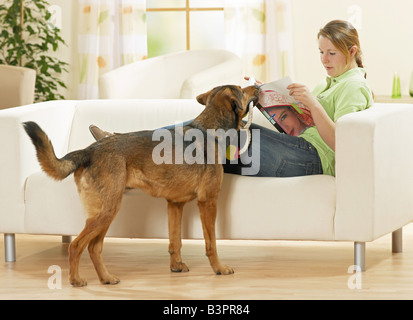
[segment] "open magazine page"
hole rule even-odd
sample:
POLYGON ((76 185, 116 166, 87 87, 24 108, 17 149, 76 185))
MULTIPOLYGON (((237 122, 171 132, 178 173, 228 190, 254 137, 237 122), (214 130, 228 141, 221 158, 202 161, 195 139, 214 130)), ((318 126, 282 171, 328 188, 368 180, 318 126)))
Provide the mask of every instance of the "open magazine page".
POLYGON ((262 85, 260 88, 259 98, 257 106, 258 108, 263 114, 278 131, 294 136, 300 135, 303 131, 309 127, 314 126, 314 122, 311 116, 310 110, 300 102, 289 95, 289 91, 285 88, 292 83, 290 78, 286 77, 279 80, 262 85))

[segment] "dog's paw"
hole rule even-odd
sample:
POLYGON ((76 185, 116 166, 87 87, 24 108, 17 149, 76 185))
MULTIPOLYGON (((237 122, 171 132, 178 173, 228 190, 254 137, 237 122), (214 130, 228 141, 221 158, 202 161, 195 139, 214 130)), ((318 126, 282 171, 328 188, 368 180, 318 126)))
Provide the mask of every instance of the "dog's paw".
POLYGON ((70 280, 71 285, 74 287, 80 287, 87 286, 87 280, 82 278, 77 278, 79 279, 74 279, 70 280))
POLYGON ((170 266, 170 270, 173 272, 188 272, 189 270, 189 269, 185 263, 179 262, 170 266))
POLYGON ((219 269, 214 270, 217 275, 225 275, 234 274, 234 270, 231 267, 224 265, 218 268, 219 269))
POLYGON ((100 280, 102 284, 107 285, 114 285, 119 283, 120 281, 120 279, 113 275, 108 275, 108 276, 100 280))

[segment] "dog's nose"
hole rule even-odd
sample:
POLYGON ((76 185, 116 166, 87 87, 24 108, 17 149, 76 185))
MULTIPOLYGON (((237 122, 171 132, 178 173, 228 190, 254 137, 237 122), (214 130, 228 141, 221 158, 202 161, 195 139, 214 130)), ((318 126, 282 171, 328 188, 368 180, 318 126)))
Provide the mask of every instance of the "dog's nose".
POLYGON ((252 101, 253 101, 253 105, 256 106, 258 102, 258 95, 254 97, 252 101))

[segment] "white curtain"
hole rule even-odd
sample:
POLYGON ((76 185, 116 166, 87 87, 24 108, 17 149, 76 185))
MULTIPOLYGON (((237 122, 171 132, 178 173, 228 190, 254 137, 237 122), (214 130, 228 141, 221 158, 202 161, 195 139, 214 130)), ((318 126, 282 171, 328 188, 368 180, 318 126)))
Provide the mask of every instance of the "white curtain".
POLYGON ((79 7, 78 46, 79 66, 78 89, 78 99, 95 99, 99 97, 99 93, 98 82, 99 76, 108 71, 126 64, 147 58, 146 12, 145 0, 78 0, 79 7))
POLYGON ((224 5, 226 49, 236 53, 242 58, 244 65, 243 73, 247 76, 252 75, 258 80, 265 82, 276 80, 287 75, 294 79, 293 68, 292 31, 291 0, 225 0, 224 5))

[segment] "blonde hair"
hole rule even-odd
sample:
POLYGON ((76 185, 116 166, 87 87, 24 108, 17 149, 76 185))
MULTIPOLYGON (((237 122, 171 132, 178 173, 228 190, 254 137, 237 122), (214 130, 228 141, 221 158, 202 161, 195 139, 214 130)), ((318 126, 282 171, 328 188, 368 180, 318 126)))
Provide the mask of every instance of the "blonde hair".
POLYGON ((359 67, 363 68, 362 55, 358 33, 357 31, 350 22, 342 20, 333 20, 326 24, 319 32, 317 37, 318 39, 322 36, 330 40, 335 47, 346 56, 348 65, 351 61, 350 50, 354 45, 357 49, 355 56, 355 60, 358 66, 359 67))

